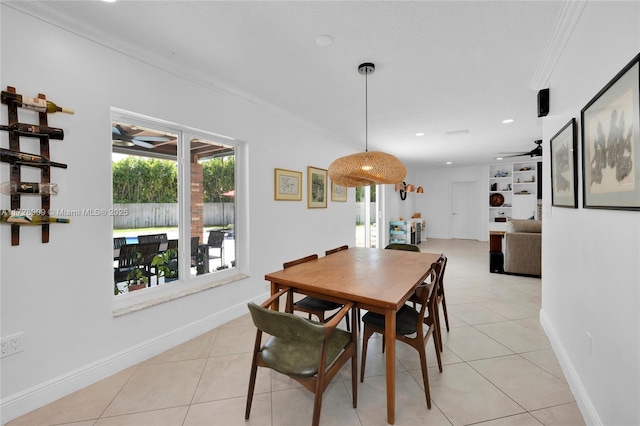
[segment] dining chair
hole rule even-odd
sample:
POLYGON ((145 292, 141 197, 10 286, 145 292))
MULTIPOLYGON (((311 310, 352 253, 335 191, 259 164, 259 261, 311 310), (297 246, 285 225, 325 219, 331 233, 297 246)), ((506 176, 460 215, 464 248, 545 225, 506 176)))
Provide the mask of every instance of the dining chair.
POLYGON ((389 243, 384 249, 399 250, 417 252, 421 251, 419 247, 416 245, 400 243, 389 243))
MULTIPOLYGON (((439 329, 435 320, 438 314, 437 294, 438 282, 438 277, 442 269, 442 261, 437 261, 431 267, 428 279, 417 287, 415 292, 420 304, 419 311, 407 304, 403 305, 396 314, 396 339, 409 345, 418 351, 420 359, 427 407, 431 409, 431 404, 425 346, 432 335, 438 363, 439 371, 442 372, 442 364, 439 343, 439 329), (424 328, 425 324, 427 326, 426 333, 424 328)), ((380 333, 383 337, 383 352, 384 350, 385 324, 385 315, 371 312, 367 312, 362 319, 364 325, 361 370, 360 382, 364 380, 368 342, 373 333, 380 333)))
MULTIPOLYGON (((248 306, 253 322, 257 329, 253 352, 245 415, 245 419, 249 420, 257 373, 257 367, 264 367, 274 370, 295 380, 307 389, 315 394, 312 421, 313 426, 318 426, 321 412, 323 393, 344 364, 351 358, 352 394, 353 407, 357 409, 357 332, 348 332, 338 328, 338 324, 353 306, 351 302, 343 306, 339 312, 327 323, 317 323, 293 314, 269 309, 273 303, 286 293, 290 293, 289 288, 283 288, 260 305, 249 301, 248 306), (265 332, 269 337, 263 345, 261 338, 265 332)), ((357 329, 353 323, 351 329, 357 329)))
MULTIPOLYGON (((295 310, 307 313, 310 320, 312 315, 316 316, 320 322, 325 322, 325 314, 330 311, 333 311, 342 307, 342 304, 311 296, 306 296, 293 304, 293 310, 295 310)), ((284 269, 311 260, 317 259, 318 255, 313 255, 282 264, 284 269)), ((348 248, 348 246, 342 246, 335 249, 328 250, 326 253, 331 254, 348 248)), ((347 331, 350 330, 349 314, 347 312, 346 323, 347 331)))

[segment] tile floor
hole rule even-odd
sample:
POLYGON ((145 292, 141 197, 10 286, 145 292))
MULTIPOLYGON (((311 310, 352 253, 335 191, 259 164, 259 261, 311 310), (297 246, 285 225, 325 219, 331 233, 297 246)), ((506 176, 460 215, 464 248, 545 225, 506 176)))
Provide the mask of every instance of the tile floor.
MULTIPOLYGON (((428 410, 424 398, 418 355, 415 350, 401 343, 397 343, 396 425, 585 425, 548 341, 538 322, 541 299, 539 279, 488 273, 488 244, 478 241, 433 239, 420 245, 423 251, 445 253, 449 259, 445 282, 451 328, 450 333, 444 332, 443 373, 438 372, 433 345, 428 343, 429 375, 433 409, 428 410)), ((133 425, 137 426, 180 425, 189 426, 212 425, 305 425, 311 422, 313 396, 294 381, 260 368, 250 421, 244 422, 244 412, 254 328, 247 314, 175 348, 12 421, 8 425, 72 425, 80 426, 133 425)), ((365 381, 359 384, 358 409, 352 409, 349 367, 343 369, 325 393, 321 421, 323 425, 386 425, 386 401, 384 363, 380 337, 370 341, 365 381)))

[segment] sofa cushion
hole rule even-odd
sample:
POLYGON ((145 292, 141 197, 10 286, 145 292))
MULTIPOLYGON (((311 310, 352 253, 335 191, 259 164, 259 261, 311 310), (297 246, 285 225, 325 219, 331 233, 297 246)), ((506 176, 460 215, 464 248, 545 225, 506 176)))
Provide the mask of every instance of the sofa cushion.
POLYGON ((509 219, 506 224, 506 232, 509 233, 517 232, 530 233, 542 233, 542 221, 538 220, 513 219, 509 219))

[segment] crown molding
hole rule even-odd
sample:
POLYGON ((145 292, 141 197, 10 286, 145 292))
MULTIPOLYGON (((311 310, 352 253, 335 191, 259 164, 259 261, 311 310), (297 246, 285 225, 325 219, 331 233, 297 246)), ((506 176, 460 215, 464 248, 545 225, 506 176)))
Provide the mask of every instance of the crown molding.
POLYGON ((543 57, 537 68, 530 84, 530 88, 536 91, 547 87, 552 74, 558 61, 572 34, 588 1, 589 0, 564 0, 557 18, 555 25, 544 52, 543 57))
POLYGON ((349 145, 357 145, 352 141, 347 141, 326 128, 266 101, 238 88, 211 77, 209 74, 199 73, 186 69, 177 69, 176 64, 159 55, 155 55, 145 49, 141 49, 125 40, 91 26, 82 21, 69 16, 52 7, 42 0, 35 1, 2 1, 2 4, 87 40, 164 71, 170 74, 232 99, 250 104, 286 121, 332 140, 349 145))

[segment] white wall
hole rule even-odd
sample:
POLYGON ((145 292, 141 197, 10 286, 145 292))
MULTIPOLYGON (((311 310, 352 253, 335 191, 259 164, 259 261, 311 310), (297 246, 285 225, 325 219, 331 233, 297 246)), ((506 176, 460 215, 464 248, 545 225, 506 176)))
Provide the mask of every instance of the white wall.
MULTIPOLYGON (((640 212, 607 210, 551 208, 549 172, 544 174, 542 306, 541 321, 560 360, 587 424, 624 425, 640 425, 640 285, 640 212), (586 332, 592 336, 592 346, 589 354, 586 332)), ((543 120, 544 150, 549 153, 549 139, 573 117, 580 121, 580 111, 640 50, 640 2, 588 2, 584 11, 550 78, 550 114, 543 120)), ((549 156, 544 156, 544 170, 549 170, 549 156)), ((582 190, 579 186, 579 206, 582 206, 582 190)))
POLYGON ((452 237, 451 224, 451 185, 455 182, 477 182, 478 194, 477 206, 478 228, 478 241, 488 241, 488 201, 489 193, 488 166, 480 167, 456 168, 426 169, 415 172, 415 183, 424 187, 424 194, 416 195, 416 210, 422 212, 422 216, 426 221, 427 237, 448 239, 452 237))
MULTIPOLYGON (((191 82, 26 15, 1 4, 1 87, 14 86, 20 94, 45 93, 50 99, 76 110, 76 115, 51 114, 48 124, 65 129, 65 141, 51 141, 51 159, 68 164, 68 170, 52 169, 52 180, 60 185, 60 194, 52 198, 52 208, 74 209, 111 207, 111 169, 110 106, 245 140, 249 157, 247 210, 238 213, 248 215, 249 229, 237 229, 248 241, 242 254, 248 279, 116 318, 112 317, 112 223, 110 217, 76 217, 70 225, 51 226, 50 243, 41 244, 39 228, 21 229, 20 246, 10 246, 10 226, 0 227, 0 262, 1 336, 23 332, 24 351, 1 360, 1 423, 156 354, 244 312, 247 300, 264 297, 269 289, 263 275, 281 268, 282 262, 344 244, 355 244, 354 220, 355 210, 354 190, 350 188, 348 203, 328 202, 328 209, 306 209, 306 166, 326 168, 334 158, 351 153, 347 148, 250 102, 191 82), (275 202, 273 198, 274 167, 304 171, 303 202, 275 202)), ((37 152, 37 139, 21 138, 22 151, 37 152)), ((40 175, 23 167, 23 180, 38 180, 40 175)), ((0 181, 8 181, 8 165, 0 165, 0 181)), ((24 199, 22 207, 39 207, 38 199, 24 199)), ((7 132, 0 132, 0 146, 8 148, 7 132)), ((0 104, 0 123, 8 120, 5 106, 0 104)), ((28 122, 36 118, 21 110, 19 119, 28 122)), ((9 197, 0 195, 2 208, 9 208, 9 197)))

